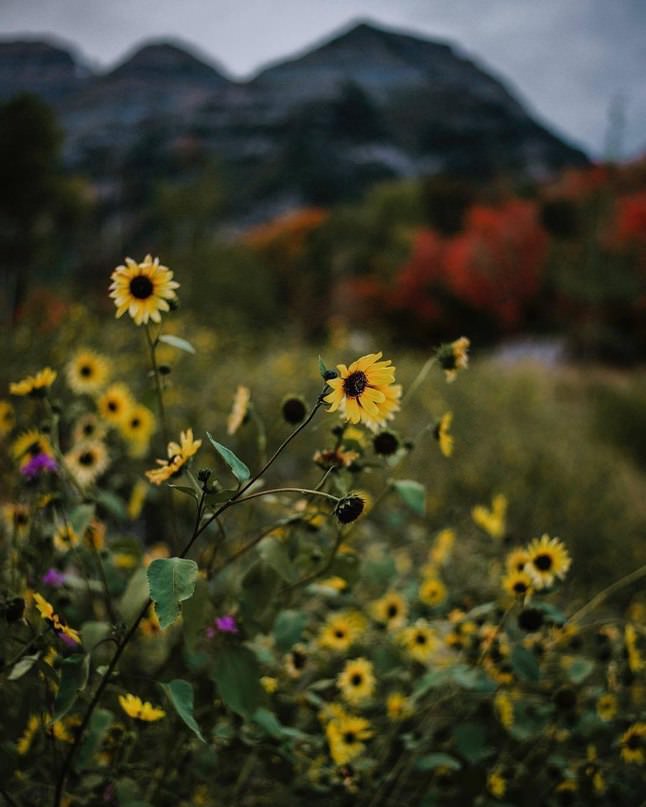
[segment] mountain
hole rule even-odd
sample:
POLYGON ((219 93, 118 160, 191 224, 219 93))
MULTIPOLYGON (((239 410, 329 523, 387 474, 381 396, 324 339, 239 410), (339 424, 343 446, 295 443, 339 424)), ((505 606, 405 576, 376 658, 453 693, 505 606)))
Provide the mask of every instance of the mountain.
POLYGON ((355 195, 373 182, 384 178, 450 171, 485 177, 497 173, 541 177, 569 165, 580 165, 588 161, 582 152, 559 139, 530 115, 505 84, 462 55, 451 45, 361 22, 292 58, 268 66, 247 82, 235 82, 176 43, 158 41, 141 47, 115 68, 102 74, 90 74, 69 52, 45 43, 0 43, 0 98, 24 91, 35 92, 54 106, 66 131, 65 157, 69 164, 100 179, 119 165, 162 174, 174 152, 187 144, 217 160, 231 187, 233 204, 287 207, 305 202, 329 203, 355 195))

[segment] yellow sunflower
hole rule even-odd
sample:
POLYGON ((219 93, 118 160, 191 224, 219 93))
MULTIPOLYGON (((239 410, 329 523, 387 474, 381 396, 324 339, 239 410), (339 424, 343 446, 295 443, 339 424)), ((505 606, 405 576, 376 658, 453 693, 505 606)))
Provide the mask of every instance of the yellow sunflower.
POLYGON ((613 720, 618 710, 618 701, 616 696, 611 693, 604 693, 596 700, 596 711, 599 718, 605 722, 613 720))
POLYGON ((9 390, 11 394, 18 396, 25 396, 30 395, 36 397, 44 397, 48 388, 53 384, 57 377, 57 372, 49 367, 45 367, 33 376, 28 376, 17 382, 10 383, 9 390))
POLYGON ((621 756, 625 762, 643 765, 646 760, 645 746, 646 734, 646 722, 637 722, 628 728, 619 740, 621 756))
POLYGON ((451 384, 455 379, 459 371, 467 368, 468 364, 468 350, 470 346, 470 340, 465 337, 462 337, 449 344, 441 346, 438 352, 438 359, 441 366, 445 372, 446 381, 451 384))
POLYGON ((157 721, 165 717, 166 713, 163 709, 154 706, 149 702, 144 702, 138 697, 129 693, 127 694, 118 696, 119 703, 125 713, 132 718, 147 722, 152 722, 157 721))
POLYGON ((456 534, 453 529, 447 528, 442 530, 437 534, 432 547, 429 553, 429 561, 432 566, 441 566, 449 560, 456 538, 456 534))
POLYGON ((192 456, 196 454, 202 444, 202 440, 194 440, 192 428, 180 433, 180 443, 170 442, 167 447, 168 460, 163 460, 157 459, 156 461, 160 467, 152 470, 146 471, 146 475, 151 483, 158 485, 179 474, 184 466, 192 456))
POLYGON ((94 482, 107 468, 109 464, 109 455, 105 445, 100 439, 81 443, 75 446, 64 455, 65 465, 70 473, 81 487, 86 487, 94 482))
POLYGON ((4 505, 2 510, 4 523, 6 530, 9 534, 21 539, 26 537, 29 533, 31 522, 30 510, 28 506, 18 503, 4 505))
POLYGON ((490 795, 498 799, 503 798, 507 788, 506 780, 499 769, 495 769, 487 774, 487 789, 490 795))
POLYGON ((325 730, 331 756, 336 765, 348 765, 365 750, 365 741, 373 735, 369 722, 363 718, 344 713, 330 720, 327 724, 325 730))
POLYGON ((227 420, 227 434, 234 435, 243 424, 248 417, 251 393, 249 388, 240 384, 235 392, 232 410, 227 420))
POLYGON ((343 669, 337 678, 337 684, 344 699, 352 705, 360 704, 372 697, 376 687, 376 680, 374 675, 372 663, 364 658, 359 658, 347 661, 343 669))
POLYGON ((514 549, 508 553, 505 559, 505 566, 508 573, 524 571, 526 565, 529 561, 529 554, 526 548, 518 548, 514 549))
POLYGON ((173 273, 166 266, 160 265, 158 257, 153 260, 152 255, 146 255, 142 263, 138 263, 130 258, 125 258, 125 265, 118 266, 111 275, 110 296, 114 301, 117 308, 116 317, 121 317, 127 310, 136 325, 148 324, 149 319, 158 324, 161 320, 161 312, 170 310, 169 301, 177 299, 175 290, 180 285, 173 279, 173 273))
POLYGON ((67 365, 66 370, 67 383, 75 394, 94 394, 104 387, 109 377, 110 371, 110 364, 107 358, 91 350, 84 349, 77 352, 71 359, 67 365))
POLYGON ((400 636, 400 640, 408 653, 413 659, 423 664, 427 664, 437 647, 437 638, 435 633, 425 620, 419 618, 415 624, 404 629, 400 636))
POLYGON ((106 433, 106 426, 99 420, 95 414, 91 413, 86 413, 79 418, 75 423, 72 430, 72 439, 73 443, 77 443, 97 439, 102 439, 106 433))
POLYGON ((303 673, 308 664, 308 657, 306 647, 302 644, 298 642, 285 657, 285 671, 290 678, 296 679, 300 677, 303 673))
POLYGON ((434 429, 434 438, 438 441, 441 453, 447 458, 452 455, 454 447, 454 438, 450 433, 450 429, 453 417, 453 413, 449 411, 441 416, 434 429))
POLYGON ((65 553, 77 546, 80 542, 80 538, 71 525, 66 523, 59 526, 56 530, 53 536, 53 543, 55 548, 58 552, 65 553))
POLYGON ((142 404, 134 404, 129 411, 127 415, 120 423, 119 428, 122 435, 129 444, 129 451, 130 455, 136 458, 142 457, 147 451, 150 439, 156 428, 156 420, 152 411, 147 407, 142 404))
POLYGON ((49 623, 52 628, 57 635, 65 635, 77 644, 81 644, 80 634, 76 630, 69 628, 62 617, 56 612, 51 604, 41 595, 36 592, 33 596, 34 603, 42 618, 49 623))
POLYGON ((481 505, 476 506, 472 509, 471 513, 474 523, 482 529, 491 537, 495 539, 500 539, 504 537, 506 526, 506 515, 508 504, 507 498, 502 494, 498 494, 493 497, 491 509, 481 505))
POLYGON ((556 578, 563 579, 571 565, 571 559, 563 543, 557 538, 551 538, 545 533, 541 538, 532 540, 528 546, 529 560, 525 569, 532 578, 535 589, 541 589, 551 586, 556 578))
POLYGON ((644 665, 638 646, 638 636, 634 625, 630 624, 625 625, 624 637, 625 651, 627 658, 629 669, 634 673, 639 673, 644 665))
POLYGON ((401 387, 394 385, 395 370, 390 361, 380 361, 382 352, 364 356, 354 362, 348 367, 343 364, 337 365, 338 377, 327 381, 332 390, 323 400, 330 405, 329 412, 339 411, 343 418, 354 424, 363 422, 371 428, 376 428, 385 424, 386 420, 392 417, 399 407, 399 398, 401 394, 401 387))
POLYGON ((509 571, 501 580, 501 585, 504 591, 513 597, 524 598, 531 594, 532 588, 532 578, 526 571, 509 571))
POLYGON ((400 595, 393 591, 389 591, 380 598, 371 604, 371 612, 375 620, 386 625, 390 629, 396 629, 402 626, 405 622, 408 610, 408 606, 406 600, 400 595))
POLYGON ((409 699, 402 692, 396 691, 391 693, 387 696, 386 703, 386 710, 388 719, 394 722, 403 720, 412 715, 413 711, 413 707, 409 699))
POLYGON ((420 600, 431 607, 436 607, 442 604, 447 599, 447 590, 445 585, 442 581, 435 577, 428 577, 420 584, 418 595, 420 600))
POLYGON ((346 651, 359 637, 365 629, 366 622, 363 616, 357 611, 341 611, 330 615, 321 629, 317 641, 320 647, 336 651, 346 651))
POLYGON ((111 425, 118 427, 128 417, 130 412, 134 405, 134 402, 130 391, 126 385, 122 383, 114 383, 109 386, 97 401, 97 405, 100 416, 111 425))
POLYGON ((12 430, 15 424, 15 418, 14 409, 10 402, 0 398, 0 438, 7 436, 12 430))
POLYGON ((30 429, 17 437, 12 444, 11 451, 14 460, 18 462, 20 469, 28 464, 32 458, 40 454, 45 454, 53 458, 54 452, 51 443, 47 435, 35 429, 30 429))

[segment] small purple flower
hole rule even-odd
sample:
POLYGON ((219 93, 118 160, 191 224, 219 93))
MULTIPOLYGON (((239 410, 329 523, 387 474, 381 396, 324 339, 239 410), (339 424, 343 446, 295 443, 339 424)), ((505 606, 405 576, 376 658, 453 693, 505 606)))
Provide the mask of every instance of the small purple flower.
POLYGON ((55 459, 46 453, 42 452, 32 457, 20 470, 21 474, 26 478, 31 480, 45 472, 56 472, 58 469, 58 465, 55 459))
POLYGON ((60 587, 66 582, 66 575, 58 569, 51 568, 41 577, 41 581, 45 584, 54 587, 60 587))
POLYGON ((206 636, 210 639, 215 637, 217 633, 223 633, 238 634, 239 632, 235 617, 231 615, 227 615, 218 617, 214 620, 213 624, 206 628, 206 636))
POLYGON ((76 640, 64 633, 58 633, 58 638, 67 646, 71 648, 78 648, 78 643, 76 640))

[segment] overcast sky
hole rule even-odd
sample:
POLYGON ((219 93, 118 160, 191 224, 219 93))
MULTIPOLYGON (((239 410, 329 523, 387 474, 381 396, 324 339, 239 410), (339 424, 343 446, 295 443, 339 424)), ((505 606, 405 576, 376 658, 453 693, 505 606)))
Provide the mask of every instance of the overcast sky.
POLYGON ((56 36, 76 45, 82 55, 96 66, 110 66, 143 40, 160 37, 184 40, 235 77, 247 77, 263 64, 293 54, 359 17, 424 35, 452 40, 461 50, 505 79, 543 121, 596 156, 605 154, 610 119, 621 121, 610 129, 619 137, 621 157, 646 152, 646 0, 0 0, 0 36, 4 38, 56 36))

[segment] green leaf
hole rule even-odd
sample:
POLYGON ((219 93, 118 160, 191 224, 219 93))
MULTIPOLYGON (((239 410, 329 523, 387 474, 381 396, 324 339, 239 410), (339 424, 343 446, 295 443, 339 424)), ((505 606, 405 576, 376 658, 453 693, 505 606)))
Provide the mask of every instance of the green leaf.
POLYGON ((227 464, 236 478, 240 483, 244 483, 250 479, 251 475, 249 468, 237 457, 235 453, 225 446, 215 440, 209 432, 205 432, 210 442, 222 458, 227 464))
POLYGON ((225 489, 223 490, 219 490, 208 494, 208 500, 209 504, 219 504, 229 500, 237 491, 234 489, 225 489))
POLYGON ((192 597, 184 602, 182 606, 182 628, 187 647, 193 651, 207 620, 209 602, 208 585, 205 580, 201 579, 197 581, 194 593, 192 597))
POLYGON ((288 609, 280 612, 277 617, 274 623, 273 630, 274 637, 279 650, 286 652, 296 643, 301 639, 303 630, 308 620, 307 614, 299 611, 288 609))
POLYGON ((202 742, 206 742, 196 721, 193 714, 194 708, 194 695, 192 685, 187 681, 180 679, 176 679, 167 683, 160 683, 160 685, 169 699, 179 716, 183 721, 195 734, 202 742))
POLYGON ((101 746, 106 735, 114 719, 113 713, 107 710, 98 707, 91 716, 85 736, 79 751, 78 758, 76 766, 81 769, 85 767, 92 762, 94 756, 101 746))
POLYGON ((281 577, 272 567, 261 561, 257 561, 249 569, 242 580, 240 598, 240 613, 248 631, 251 635, 259 630, 263 632, 268 632, 273 624, 275 615, 279 608, 279 602, 277 596, 278 589, 283 585, 281 577))
POLYGON ((70 515, 70 524, 76 534, 80 537, 82 537, 93 518, 95 513, 95 506, 92 504, 82 504, 73 509, 70 515))
POLYGON ((60 686, 54 704, 54 712, 51 723, 60 719, 68 712, 87 683, 89 675, 90 656, 86 654, 74 654, 64 659, 61 665, 61 677, 60 686))
POLYGON ((413 692, 413 698, 416 699, 421 697, 428 691, 435 688, 444 687, 451 678, 451 674, 450 670, 445 670, 440 669, 433 670, 423 676, 418 682, 413 692))
POLYGON ((595 666, 594 662, 586 658, 580 657, 576 657, 572 662, 567 671, 568 677, 573 684, 581 684, 593 671, 595 666))
POLYGON ((80 631, 81 638, 83 647, 87 649, 89 653, 92 653, 97 645, 111 634, 111 627, 109 623, 96 621, 89 621, 82 624, 80 631))
POLYGON ((470 668, 465 665, 457 665, 449 671, 454 682, 463 689, 485 693, 493 693, 497 688, 497 684, 481 670, 477 668, 470 668))
POLYGON ((196 501, 198 500, 198 495, 194 489, 194 488, 188 486, 173 484, 168 484, 167 487, 177 490, 191 497, 196 501))
POLYGON ((516 645, 512 650, 510 661, 513 670, 520 680, 530 683, 538 683, 540 676, 540 670, 538 662, 535 655, 530 651, 521 645, 516 645))
POLYGON ((127 520, 127 508, 122 498, 113 492, 108 490, 100 490, 95 496, 97 504, 101 505, 110 515, 119 520, 127 520))
POLYGON ((417 760, 415 766, 418 770, 429 771, 442 767, 452 770, 458 770, 462 767, 461 762, 448 754, 440 752, 425 755, 417 760))
POLYGON ((318 362, 319 360, 319 371, 322 378, 325 379, 325 374, 327 373, 328 369, 325 364, 321 356, 319 354, 318 362))
POLYGON ((30 670, 38 660, 40 656, 40 653, 35 653, 37 654, 25 656, 14 665, 8 676, 8 680, 18 680, 30 670))
POLYGON ((267 536, 261 543, 258 549, 259 556, 287 582, 290 583, 296 581, 297 575, 289 555, 288 549, 285 543, 274 538, 267 536))
POLYGON ((124 593, 121 597, 117 607, 119 613, 126 623, 131 623, 136 617, 149 597, 149 587, 146 570, 143 568, 138 568, 130 578, 124 593))
POLYGON ((250 718, 262 703, 264 696, 264 692, 260 683, 260 669, 254 653, 243 645, 222 645, 215 661, 212 675, 217 685, 220 696, 226 705, 235 712, 243 717, 250 718))
POLYGON ((175 348, 191 354, 195 354, 196 350, 190 342, 180 337, 170 334, 159 335, 158 340, 163 343, 175 348))
POLYGON ((426 515, 426 491, 425 486, 418 482, 413 480, 394 480, 392 485, 406 505, 416 514, 422 516, 426 515))
POLYGON ((260 707, 253 713, 252 720, 256 723, 270 736, 274 738, 279 739, 284 736, 284 728, 274 713, 264 707, 260 707))
POLYGON ((148 567, 147 574, 150 590, 150 596, 154 603, 156 612, 162 629, 166 628, 175 621, 180 611, 180 603, 190 598, 194 592, 198 571, 197 563, 193 560, 180 558, 155 559, 148 567))
POLYGON ((456 747, 462 756, 472 763, 478 762, 486 757, 491 753, 492 749, 486 745, 486 732, 484 726, 478 723, 466 722, 457 726, 453 732, 456 745, 456 747))

